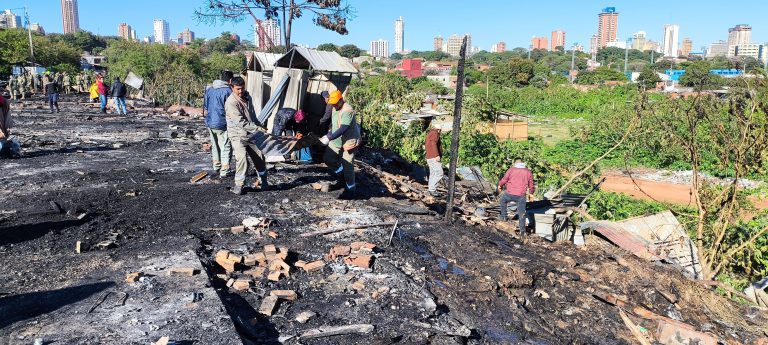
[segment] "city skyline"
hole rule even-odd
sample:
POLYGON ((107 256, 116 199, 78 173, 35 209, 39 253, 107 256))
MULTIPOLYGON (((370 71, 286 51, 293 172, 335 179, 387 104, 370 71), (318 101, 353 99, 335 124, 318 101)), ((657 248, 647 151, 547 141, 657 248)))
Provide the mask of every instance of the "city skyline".
MULTIPOLYGON (((645 31, 649 41, 663 42, 663 25, 671 23, 679 25, 679 37, 688 37, 694 42, 693 51, 697 52, 715 42, 728 39, 728 30, 739 24, 752 24, 752 42, 763 43, 768 42, 768 25, 762 25, 758 14, 761 9, 768 9, 768 4, 751 4, 749 11, 721 11, 715 2, 702 1, 694 10, 680 4, 663 2, 664 6, 651 6, 662 1, 648 0, 641 6, 626 0, 621 0, 598 4, 573 3, 562 1, 551 1, 558 4, 559 10, 543 20, 520 16, 508 30, 499 31, 494 22, 494 18, 505 18, 505 9, 514 10, 507 13, 520 13, 539 8, 534 4, 485 1, 495 9, 486 13, 473 10, 480 17, 452 9, 437 1, 425 0, 411 6, 409 1, 394 0, 387 5, 358 1, 348 1, 356 10, 356 15, 348 23, 350 35, 342 36, 314 26, 311 19, 303 18, 294 22, 293 41, 299 44, 313 46, 328 42, 340 45, 350 43, 365 49, 371 41, 384 36, 394 48, 396 42, 392 34, 382 35, 386 32, 392 33, 392 23, 401 16, 409 21, 405 35, 409 37, 404 43, 404 50, 433 50, 435 35, 447 37, 453 34, 472 33, 474 46, 486 50, 499 41, 505 41, 508 50, 517 47, 528 48, 531 36, 545 36, 554 29, 561 29, 568 34, 567 49, 575 43, 587 47, 591 35, 597 33, 597 16, 604 7, 614 7, 620 13, 616 40, 623 41, 639 31, 645 31), (434 22, 435 16, 447 19, 434 22), (402 3, 410 6, 398 6, 402 3)), ((254 41, 253 22, 248 18, 237 24, 210 25, 200 24, 191 17, 194 9, 200 5, 193 2, 187 10, 180 10, 177 4, 152 2, 137 0, 118 11, 109 11, 114 6, 90 0, 78 0, 79 28, 103 35, 117 36, 117 26, 123 22, 130 23, 139 37, 152 35, 152 18, 164 18, 172 27, 181 28, 188 27, 195 32, 197 37, 214 38, 224 31, 230 31, 250 41, 254 41), (108 16, 99 15, 105 10, 120 15, 108 16)), ((43 6, 31 0, 22 0, 21 4, 0 6, 0 10, 13 9, 27 4, 31 22, 39 23, 50 33, 61 33, 62 9, 43 6)))

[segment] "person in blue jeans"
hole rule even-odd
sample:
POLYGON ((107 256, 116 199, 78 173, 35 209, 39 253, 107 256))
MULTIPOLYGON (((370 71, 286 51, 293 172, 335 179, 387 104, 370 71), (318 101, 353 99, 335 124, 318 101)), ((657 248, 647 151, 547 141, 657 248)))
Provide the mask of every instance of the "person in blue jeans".
POLYGON ((113 97, 118 114, 127 115, 127 109, 125 101, 125 97, 127 93, 127 89, 125 85, 121 82, 119 77, 115 77, 114 81, 109 92, 113 97))
POLYGON ((500 201, 500 221, 507 221, 507 208, 509 202, 515 202, 517 206, 517 213, 519 220, 519 227, 522 237, 526 237, 526 213, 527 195, 535 193, 535 187, 532 174, 521 158, 516 158, 513 166, 508 169, 503 178, 499 181, 498 188, 502 195, 500 201), (503 190, 506 185, 506 191, 503 190))

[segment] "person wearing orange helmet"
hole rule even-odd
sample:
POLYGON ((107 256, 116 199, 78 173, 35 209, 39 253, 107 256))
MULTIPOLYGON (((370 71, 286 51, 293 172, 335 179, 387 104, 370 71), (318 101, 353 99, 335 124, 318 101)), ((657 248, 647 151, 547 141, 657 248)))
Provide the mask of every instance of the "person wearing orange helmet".
POLYGON ((355 197, 356 189, 354 167, 354 158, 356 150, 360 143, 360 129, 355 118, 355 112, 351 105, 345 102, 341 91, 337 90, 330 93, 326 104, 333 105, 333 110, 331 116, 331 124, 328 134, 320 138, 320 142, 327 147, 324 156, 324 160, 327 166, 337 174, 343 173, 345 185, 345 190, 339 198, 350 199, 355 197))

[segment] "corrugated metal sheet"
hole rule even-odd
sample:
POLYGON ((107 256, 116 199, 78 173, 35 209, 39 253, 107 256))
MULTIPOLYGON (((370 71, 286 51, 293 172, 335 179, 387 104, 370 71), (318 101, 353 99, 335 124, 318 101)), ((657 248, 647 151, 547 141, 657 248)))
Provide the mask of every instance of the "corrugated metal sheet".
POLYGON ((583 230, 589 228, 593 229, 602 235, 611 242, 641 258, 649 260, 663 260, 648 250, 649 243, 646 240, 614 223, 602 221, 593 221, 580 224, 583 230))
POLYGON ((254 63, 260 66, 254 66, 254 71, 270 71, 274 70, 275 65, 276 61, 282 57, 282 54, 278 54, 263 52, 253 52, 254 63))
POLYGON ((350 73, 358 73, 357 69, 347 60, 335 52, 319 51, 314 49, 310 49, 302 47, 294 47, 276 61, 276 66, 280 67, 293 68, 312 70, 323 72, 350 73))

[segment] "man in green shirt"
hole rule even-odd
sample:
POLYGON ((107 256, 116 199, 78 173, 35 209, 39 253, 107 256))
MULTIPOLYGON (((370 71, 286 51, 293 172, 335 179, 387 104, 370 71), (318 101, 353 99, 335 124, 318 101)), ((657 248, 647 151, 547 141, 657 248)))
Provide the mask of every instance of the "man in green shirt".
POLYGON ((344 100, 340 91, 337 90, 330 93, 327 103, 333 106, 333 110, 331 116, 331 125, 328 133, 320 139, 320 143, 327 146, 324 156, 324 161, 336 174, 343 173, 346 188, 340 197, 343 199, 351 199, 355 197, 356 185, 355 186, 354 156, 357 148, 360 143, 360 130, 355 118, 355 112, 351 105, 347 104, 344 100))

